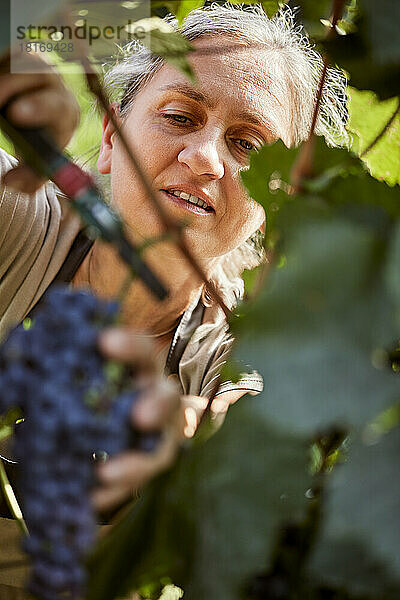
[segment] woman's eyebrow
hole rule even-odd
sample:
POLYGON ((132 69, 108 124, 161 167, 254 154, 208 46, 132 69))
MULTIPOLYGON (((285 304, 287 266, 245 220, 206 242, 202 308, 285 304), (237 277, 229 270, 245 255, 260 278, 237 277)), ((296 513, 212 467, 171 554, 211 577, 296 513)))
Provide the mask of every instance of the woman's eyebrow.
POLYGON ((234 116, 239 120, 245 121, 254 125, 268 129, 271 133, 276 133, 276 127, 272 121, 266 118, 262 115, 254 113, 247 111, 241 111, 234 116))
MULTIPOLYGON (((199 90, 187 84, 179 83, 171 83, 161 86, 160 91, 173 91, 183 95, 204 105, 211 110, 216 107, 216 103, 212 101, 209 97, 199 90)), ((247 122, 269 130, 272 134, 277 134, 276 127, 272 121, 257 113, 246 111, 241 111, 233 115, 236 119, 247 122)))
POLYGON ((200 103, 204 104, 207 108, 211 109, 215 108, 216 104, 207 96, 201 92, 197 89, 189 85, 185 84, 172 83, 170 84, 166 84, 160 88, 160 91, 174 91, 200 103))

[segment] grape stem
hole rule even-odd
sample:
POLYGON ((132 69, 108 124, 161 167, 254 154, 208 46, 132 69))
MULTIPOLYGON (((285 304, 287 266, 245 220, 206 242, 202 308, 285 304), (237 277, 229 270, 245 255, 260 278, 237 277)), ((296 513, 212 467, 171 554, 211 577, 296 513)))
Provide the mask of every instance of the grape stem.
POLYGON ((29 536, 29 532, 27 527, 17 500, 11 485, 7 476, 3 461, 4 460, 0 459, 0 485, 5 499, 9 508, 21 531, 25 536, 29 536))

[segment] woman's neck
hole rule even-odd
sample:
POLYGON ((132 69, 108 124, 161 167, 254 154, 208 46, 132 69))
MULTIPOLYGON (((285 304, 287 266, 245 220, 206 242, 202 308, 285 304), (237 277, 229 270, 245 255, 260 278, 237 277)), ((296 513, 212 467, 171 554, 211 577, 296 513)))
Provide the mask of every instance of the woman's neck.
MULTIPOLYGON (((144 333, 162 333, 175 328, 180 316, 186 309, 201 288, 201 284, 184 258, 166 242, 150 248, 145 252, 144 259, 169 291, 168 297, 160 303, 139 279, 134 279, 122 303, 122 322, 144 333)), ((87 286, 102 298, 117 298, 127 277, 127 270, 112 247, 97 240, 79 268, 73 279, 73 285, 78 287, 87 286)))

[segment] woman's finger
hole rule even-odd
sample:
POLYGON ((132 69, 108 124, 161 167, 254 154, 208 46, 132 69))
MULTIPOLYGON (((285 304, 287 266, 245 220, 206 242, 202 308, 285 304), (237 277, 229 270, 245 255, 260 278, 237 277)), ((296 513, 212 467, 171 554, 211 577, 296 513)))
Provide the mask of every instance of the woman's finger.
POLYGON ((140 429, 146 431, 155 431, 164 429, 167 424, 173 422, 176 418, 176 413, 180 408, 181 402, 179 392, 175 383, 163 377, 158 377, 157 379, 153 379, 152 383, 143 389, 139 397, 138 402, 134 404, 133 411, 133 423, 140 429))
POLYGON ((66 146, 79 122, 79 108, 75 99, 64 87, 59 86, 45 88, 34 91, 26 92, 17 97, 11 104, 8 110, 8 116, 12 122, 22 127, 46 127, 50 130, 56 142, 62 147, 66 146))
POLYGON ((140 372, 149 374, 162 372, 162 365, 158 357, 151 339, 141 336, 130 330, 122 328, 108 328, 103 331, 99 337, 98 345, 101 351, 106 357, 135 365, 140 372))
POLYGON ((5 174, 2 178, 2 183, 7 186, 17 191, 29 194, 33 193, 43 185, 47 180, 38 176, 26 165, 19 165, 5 174))
POLYGON ((131 496, 133 499, 134 495, 128 486, 124 485, 122 486, 114 486, 106 488, 97 488, 92 494, 91 498, 92 504, 97 512, 103 512, 111 509, 121 504, 131 496))
POLYGON ((101 487, 94 491, 92 500, 97 510, 102 511, 110 509, 120 502, 134 496, 141 487, 157 474, 168 468, 172 463, 178 451, 178 443, 176 433, 171 429, 165 436, 158 449, 152 453, 145 453, 132 451, 121 454, 99 465, 97 469, 98 477, 101 487))
POLYGON ((208 404, 208 399, 205 397, 190 395, 186 395, 181 397, 184 418, 181 429, 182 433, 182 439, 193 437, 200 422, 202 416, 208 404))

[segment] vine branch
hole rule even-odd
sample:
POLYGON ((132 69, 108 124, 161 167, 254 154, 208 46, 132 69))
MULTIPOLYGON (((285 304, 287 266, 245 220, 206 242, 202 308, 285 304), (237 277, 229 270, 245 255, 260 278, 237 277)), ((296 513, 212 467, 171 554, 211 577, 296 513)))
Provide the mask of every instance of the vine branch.
MULTIPOLYGON (((294 193, 298 193, 301 189, 303 180, 311 176, 313 168, 313 163, 315 148, 315 138, 314 133, 318 116, 325 81, 329 62, 328 57, 324 54, 323 62, 323 66, 320 78, 315 105, 308 137, 306 141, 302 146, 300 150, 291 172, 291 182, 294 193)), ((331 26, 325 39, 329 39, 337 35, 336 26, 342 15, 346 0, 333 0, 330 20, 331 26)))

